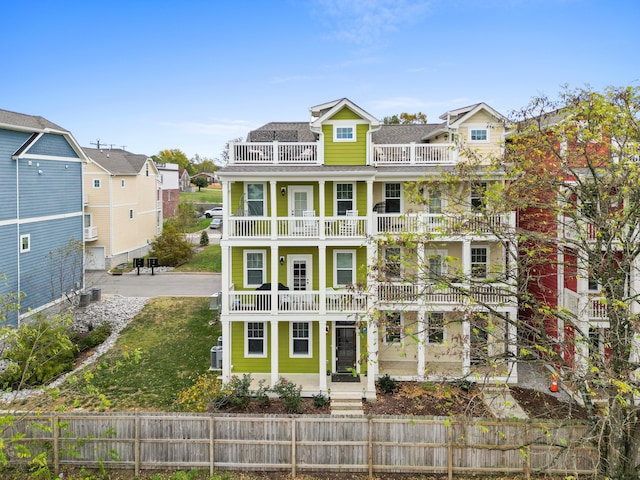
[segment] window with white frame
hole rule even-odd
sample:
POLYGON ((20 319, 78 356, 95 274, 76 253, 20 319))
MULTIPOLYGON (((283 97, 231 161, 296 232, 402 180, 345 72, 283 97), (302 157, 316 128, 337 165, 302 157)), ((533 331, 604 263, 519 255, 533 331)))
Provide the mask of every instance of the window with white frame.
POLYGON ((395 311, 384 312, 385 319, 384 322, 384 342, 387 344, 400 343, 402 338, 402 313, 395 311))
POLYGON ((265 205, 266 199, 266 187, 264 183, 248 183, 246 186, 246 202, 248 214, 250 216, 264 216, 266 211, 265 205))
POLYGON ((291 341, 290 348, 290 357, 311 357, 311 326, 309 322, 290 322, 290 337, 291 341))
POLYGON ((134 209, 129 209, 129 219, 132 220, 133 220, 134 216, 134 209))
POLYGON ((347 124, 341 123, 339 124, 334 124, 333 129, 333 137, 334 142, 356 142, 356 128, 355 124, 347 124))
POLYGON ((245 250, 244 255, 245 264, 244 275, 244 281, 245 287, 257 287, 265 283, 266 274, 265 269, 265 262, 266 252, 262 250, 245 250))
POLYGON ((384 247, 383 254, 384 261, 383 270, 384 278, 389 279, 397 279, 401 277, 401 249, 398 247, 384 247))
POLYGON ((93 188, 95 189, 97 189, 101 188, 101 180, 99 179, 93 179, 93 188))
POLYGON ((479 182, 471 184, 470 195, 470 200, 471 210, 474 212, 479 212, 485 209, 486 199, 487 184, 484 182, 479 182))
POLYGON ((472 277, 477 278, 487 278, 488 270, 488 260, 489 256, 487 247, 471 247, 471 271, 472 277))
POLYGON ((427 325, 426 329, 427 339, 427 343, 432 344, 439 344, 443 343, 444 337, 444 312, 427 312, 427 325))
POLYGON ((469 131, 469 138, 470 142, 488 142, 489 138, 488 129, 486 128, 471 128, 469 131))
POLYGON ((20 252, 22 253, 31 251, 30 250, 30 244, 31 246, 30 238, 30 234, 25 234, 20 236, 20 252))
POLYGON ((345 287, 349 285, 353 285, 355 282, 355 250, 334 250, 334 286, 339 287, 345 287))
POLYGON ((446 259, 448 252, 445 250, 427 250, 425 253, 425 267, 427 268, 426 277, 432 282, 437 282, 442 280, 443 275, 446 275, 447 271, 446 259))
POLYGON ((245 322, 245 357, 266 357, 267 353, 266 346, 266 328, 264 322, 245 322))
POLYGON ((384 185, 385 208, 385 213, 401 213, 401 200, 402 188, 400 183, 388 183, 384 185))
POLYGON ((347 211, 355 210, 354 205, 354 201, 355 197, 354 195, 355 189, 353 183, 336 183, 336 212, 338 216, 343 216, 347 214, 347 211))
POLYGON ((92 226, 92 214, 90 213, 85 213, 83 216, 83 224, 84 228, 87 228, 92 226))
POLYGON ((443 211, 443 206, 442 193, 440 189, 435 187, 429 187, 424 189, 424 194, 425 202, 427 213, 436 214, 441 214, 443 211))

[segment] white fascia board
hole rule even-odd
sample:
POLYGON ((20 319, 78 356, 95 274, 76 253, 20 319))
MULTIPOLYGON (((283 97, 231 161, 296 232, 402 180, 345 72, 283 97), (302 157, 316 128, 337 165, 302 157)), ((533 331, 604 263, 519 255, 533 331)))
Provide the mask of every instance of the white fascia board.
POLYGON ((345 106, 352 110, 355 113, 366 120, 373 126, 378 126, 380 122, 370 114, 349 100, 345 98, 339 101, 322 116, 311 123, 311 128, 319 128, 325 121, 333 116, 345 106))

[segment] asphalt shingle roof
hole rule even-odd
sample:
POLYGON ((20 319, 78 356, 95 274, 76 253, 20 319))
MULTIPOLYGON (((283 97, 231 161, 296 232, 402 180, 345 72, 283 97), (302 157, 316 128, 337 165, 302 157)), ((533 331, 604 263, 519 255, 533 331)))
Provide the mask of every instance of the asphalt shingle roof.
POLYGON ((136 154, 120 149, 101 149, 87 148, 83 147, 83 150, 87 156, 112 174, 121 175, 134 175, 139 173, 149 157, 141 154, 136 154))
POLYGON ((42 130, 48 128, 60 131, 68 132, 67 130, 40 116, 34 116, 0 109, 0 124, 11 125, 36 130, 42 130))

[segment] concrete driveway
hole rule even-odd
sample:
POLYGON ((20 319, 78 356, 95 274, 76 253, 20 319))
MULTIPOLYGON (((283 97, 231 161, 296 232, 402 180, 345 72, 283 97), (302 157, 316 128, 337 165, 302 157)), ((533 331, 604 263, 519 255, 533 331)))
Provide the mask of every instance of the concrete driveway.
POLYGON ((101 293, 119 295, 126 297, 188 296, 209 296, 221 290, 221 274, 157 272, 152 276, 151 273, 112 275, 102 271, 92 271, 86 273, 86 289, 101 288, 101 293))

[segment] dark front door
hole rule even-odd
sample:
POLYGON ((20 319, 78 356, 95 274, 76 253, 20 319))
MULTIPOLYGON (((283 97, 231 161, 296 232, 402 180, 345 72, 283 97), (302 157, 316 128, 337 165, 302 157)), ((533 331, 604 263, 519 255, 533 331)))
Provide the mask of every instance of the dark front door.
POLYGON ((356 354, 355 328, 353 326, 349 327, 344 327, 336 326, 336 373, 348 373, 350 370, 355 368, 356 354))

